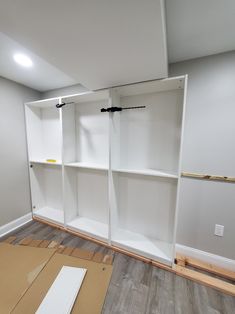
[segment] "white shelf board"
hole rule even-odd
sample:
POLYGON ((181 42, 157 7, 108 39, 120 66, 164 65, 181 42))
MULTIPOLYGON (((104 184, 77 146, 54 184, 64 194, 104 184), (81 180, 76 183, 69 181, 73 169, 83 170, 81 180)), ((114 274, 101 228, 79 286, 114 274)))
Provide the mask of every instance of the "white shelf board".
POLYGON ((150 176, 164 177, 169 178, 177 179, 178 177, 176 174, 168 172, 158 170, 150 169, 129 169, 121 168, 117 168, 112 170, 115 172, 128 173, 132 174, 136 174, 150 176))
POLYGON ((33 212, 33 215, 43 219, 49 220, 49 221, 58 223, 61 225, 65 224, 64 223, 64 214, 62 210, 56 209, 49 207, 45 207, 38 209, 33 212))
POLYGON ((51 166, 56 165, 62 165, 62 162, 59 160, 58 160, 55 162, 47 162, 47 161, 43 159, 39 159, 37 160, 31 160, 28 162, 33 163, 44 164, 49 165, 53 165, 51 166))
POLYGON ((154 239, 149 238, 143 235, 126 230, 122 229, 115 230, 111 240, 112 244, 119 247, 129 250, 135 253, 158 261, 167 265, 171 266, 172 262, 172 252, 173 245, 169 243, 154 239))
POLYGON ((67 314, 71 313, 73 306, 85 276, 87 269, 81 268, 76 267, 62 266, 61 270, 52 284, 42 302, 37 310, 35 314, 61 313, 67 314))
POLYGON ((92 237, 94 237, 94 236, 102 241, 107 241, 108 239, 108 224, 107 224, 100 222, 84 217, 78 217, 71 221, 72 222, 67 223, 67 226, 71 229, 75 230, 76 231, 80 231, 80 232, 92 237))
POLYGON ((84 168, 89 169, 102 170, 106 170, 106 171, 108 170, 108 166, 106 166, 98 164, 92 163, 78 162, 74 162, 72 163, 66 163, 65 166, 71 167, 84 168))

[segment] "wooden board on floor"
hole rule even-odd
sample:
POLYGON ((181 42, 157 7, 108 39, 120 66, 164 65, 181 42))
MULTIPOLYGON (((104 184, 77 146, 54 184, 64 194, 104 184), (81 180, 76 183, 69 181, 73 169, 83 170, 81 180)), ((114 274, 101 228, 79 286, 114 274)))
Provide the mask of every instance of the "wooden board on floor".
POLYGON ((201 270, 217 275, 221 277, 226 278, 230 280, 234 280, 235 282, 235 272, 227 269, 222 268, 218 266, 198 260, 198 259, 187 256, 181 255, 182 254, 177 254, 176 257, 177 261, 177 265, 182 266, 190 265, 191 266, 200 270, 201 270))
POLYGON ((188 268, 176 265, 175 266, 176 274, 195 281, 210 287, 215 288, 222 292, 230 295, 235 296, 235 285, 229 283, 219 279, 207 275, 191 269, 186 269, 188 268))

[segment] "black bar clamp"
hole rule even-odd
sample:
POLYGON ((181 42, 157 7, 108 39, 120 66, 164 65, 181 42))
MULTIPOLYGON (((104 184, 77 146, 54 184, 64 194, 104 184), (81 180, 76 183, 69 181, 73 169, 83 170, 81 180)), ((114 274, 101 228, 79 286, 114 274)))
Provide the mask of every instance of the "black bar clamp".
POLYGON ((102 107, 101 112, 114 112, 119 111, 119 112, 123 110, 135 109, 139 109, 146 108, 146 106, 137 106, 135 107, 115 107, 103 108, 102 107))
POLYGON ((108 107, 110 108, 105 108, 107 109, 103 108, 102 107, 101 112, 111 112, 122 111, 123 108, 119 107, 108 107))
POLYGON ((75 102, 71 102, 65 103, 64 102, 60 104, 56 104, 56 108, 60 108, 64 106, 69 104, 73 104, 75 102))
POLYGON ((60 104, 56 104, 56 108, 60 108, 66 105, 66 103, 62 103, 60 104))

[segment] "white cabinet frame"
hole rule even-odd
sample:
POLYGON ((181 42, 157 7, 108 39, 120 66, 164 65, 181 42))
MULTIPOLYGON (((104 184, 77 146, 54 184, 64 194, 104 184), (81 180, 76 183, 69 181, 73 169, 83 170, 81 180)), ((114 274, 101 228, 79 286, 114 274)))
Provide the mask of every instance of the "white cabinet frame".
POLYGON ((33 215, 38 218, 108 245, 171 266, 174 260, 179 198, 181 167, 187 85, 187 76, 128 85, 95 92, 91 92, 27 103, 25 105, 27 139, 33 215), (102 107, 130 107, 136 105, 146 105, 146 109, 141 109, 111 113, 99 112, 102 107), (67 103, 60 108, 56 108, 57 104, 67 103), (54 158, 56 162, 46 161, 54 158))

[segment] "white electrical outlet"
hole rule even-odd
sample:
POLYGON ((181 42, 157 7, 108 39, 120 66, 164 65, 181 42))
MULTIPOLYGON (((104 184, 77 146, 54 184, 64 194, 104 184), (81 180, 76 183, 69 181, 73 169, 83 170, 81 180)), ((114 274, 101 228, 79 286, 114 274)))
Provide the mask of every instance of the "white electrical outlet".
POLYGON ((218 236, 222 237, 224 233, 224 227, 225 226, 216 224, 215 227, 215 229, 214 234, 218 236))

